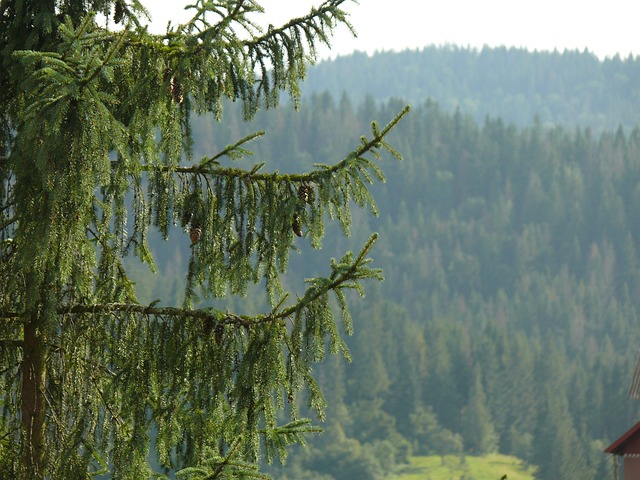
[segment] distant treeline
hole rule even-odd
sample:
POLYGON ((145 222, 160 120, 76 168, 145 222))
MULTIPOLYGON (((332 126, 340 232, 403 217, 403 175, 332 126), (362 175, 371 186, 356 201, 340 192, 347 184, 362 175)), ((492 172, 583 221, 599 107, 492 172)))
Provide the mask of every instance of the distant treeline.
POLYGON ((484 48, 480 50, 453 46, 441 47, 430 46, 419 50, 408 50, 401 52, 380 52, 369 56, 364 53, 357 53, 322 62, 311 69, 303 91, 309 93, 329 90, 337 99, 346 90, 356 104, 369 94, 381 101, 395 96, 411 103, 420 103, 428 98, 437 101, 445 111, 453 112, 458 106, 481 123, 487 114, 521 126, 530 124, 537 115, 544 125, 590 126, 596 130, 615 129, 620 125, 631 127, 640 122, 640 57, 599 59, 589 51, 535 52, 514 48, 484 48))

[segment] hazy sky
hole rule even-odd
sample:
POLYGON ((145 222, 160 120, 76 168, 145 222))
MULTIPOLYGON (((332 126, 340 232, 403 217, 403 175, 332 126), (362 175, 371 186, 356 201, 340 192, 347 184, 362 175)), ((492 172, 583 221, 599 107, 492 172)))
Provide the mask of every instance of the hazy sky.
MULTIPOLYGON (((618 53, 623 57, 640 54, 640 4, 633 0, 583 1, 571 0, 431 0, 362 0, 345 4, 351 21, 358 33, 355 39, 343 28, 336 31, 331 52, 323 52, 322 56, 344 55, 356 50, 364 51, 413 49, 431 45, 453 44, 464 47, 511 46, 542 50, 587 49, 602 58, 618 53)), ((278 25, 293 17, 307 13, 312 5, 319 5, 321 0, 263 0, 262 4, 266 11, 260 23, 278 25)), ((187 18, 181 6, 193 2, 177 0, 156 0, 149 3, 155 26, 165 26, 169 17, 175 21, 187 18)))

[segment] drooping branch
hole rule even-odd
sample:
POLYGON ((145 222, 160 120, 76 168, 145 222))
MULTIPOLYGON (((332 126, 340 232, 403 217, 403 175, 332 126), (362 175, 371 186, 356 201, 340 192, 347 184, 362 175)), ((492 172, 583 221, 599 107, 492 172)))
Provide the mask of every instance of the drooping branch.
POLYGON ((126 37, 127 32, 125 29, 110 48, 105 57, 99 65, 95 67, 91 73, 84 78, 80 84, 81 89, 92 82, 105 68, 109 66, 114 56, 120 49, 126 37))
MULTIPOLYGON (((330 291, 342 288, 354 288, 353 283, 365 278, 374 278, 381 279, 380 270, 364 267, 370 261, 365 257, 373 247, 377 239, 377 234, 373 234, 369 239, 353 262, 346 264, 336 264, 332 262, 332 274, 327 278, 320 278, 309 280, 312 284, 301 298, 293 305, 281 310, 277 307, 269 313, 255 316, 239 315, 211 308, 190 309, 128 303, 111 303, 84 305, 85 304, 59 306, 56 313, 60 315, 81 314, 135 314, 151 316, 182 318, 192 318, 215 324, 229 325, 248 328, 289 318, 330 291)), ((0 318, 7 319, 21 318, 25 314, 18 312, 0 309, 0 318)))
POLYGON ((264 132, 258 132, 242 139, 234 144, 227 147, 212 157, 205 157, 198 164, 186 166, 160 165, 142 165, 141 170, 168 173, 176 173, 208 175, 222 177, 236 177, 255 181, 276 180, 282 180, 294 182, 312 182, 320 177, 324 177, 344 168, 351 162, 362 157, 368 153, 373 152, 377 155, 377 150, 384 147, 397 157, 401 158, 383 139, 390 132, 410 110, 411 106, 405 106, 382 130, 378 130, 374 122, 374 137, 367 141, 363 136, 361 145, 339 162, 331 166, 322 165, 322 168, 306 173, 294 174, 262 173, 258 171, 263 165, 258 165, 251 170, 220 166, 217 160, 225 155, 235 159, 240 146, 264 134, 264 132))
MULTIPOLYGON (((165 316, 187 318, 187 317, 205 320, 210 320, 221 321, 224 323, 248 326, 252 324, 251 317, 248 317, 226 313, 224 318, 218 318, 212 309, 184 309, 176 307, 160 307, 149 305, 144 305, 129 303, 105 303, 101 304, 63 306, 57 309, 57 314, 61 315, 78 314, 102 314, 125 313, 137 314, 155 316, 165 316)), ((25 314, 13 311, 0 310, 0 318, 8 319, 21 317, 25 314)))
MULTIPOLYGON (((347 0, 327 0, 319 7, 314 9, 308 14, 302 17, 295 18, 278 28, 270 28, 266 34, 246 42, 247 46, 255 47, 273 41, 274 38, 278 38, 286 35, 288 31, 301 25, 310 25, 315 27, 315 19, 320 18, 324 21, 327 15, 331 15, 335 17, 338 13, 338 19, 344 22, 351 32, 355 34, 353 27, 347 22, 342 11, 336 8, 347 0)), ((313 32, 320 38, 323 43, 328 44, 328 38, 322 29, 316 27, 313 32)))
MULTIPOLYGON (((221 165, 217 160, 224 155, 234 160, 250 154, 245 148, 247 143, 260 136, 262 132, 256 132, 227 147, 213 157, 203 158, 197 165, 147 164, 138 168, 150 175, 148 199, 139 194, 134 196, 138 202, 133 208, 143 213, 136 220, 131 238, 141 253, 145 253, 145 228, 153 222, 168 239, 170 225, 179 223, 189 232, 193 246, 185 292, 188 304, 197 297, 196 289, 206 284, 213 296, 222 297, 231 286, 231 293, 243 295, 249 282, 256 284, 264 276, 272 305, 283 295, 278 277, 282 265, 286 265, 293 238, 308 235, 313 248, 321 248, 325 218, 337 218, 344 233, 349 234, 351 202, 361 208, 368 207, 377 215, 377 207, 368 187, 376 180, 384 181, 384 175, 375 161, 381 150, 386 150, 396 157, 401 158, 385 141, 385 136, 410 111, 407 105, 382 130, 373 122, 371 139, 362 138, 360 145, 335 165, 317 165, 311 172, 288 174, 261 172, 262 163, 247 169, 221 165), (149 201, 152 205, 150 209, 145 206, 149 201)), ((122 171, 122 178, 128 175, 122 159, 112 162, 113 169, 122 171)))

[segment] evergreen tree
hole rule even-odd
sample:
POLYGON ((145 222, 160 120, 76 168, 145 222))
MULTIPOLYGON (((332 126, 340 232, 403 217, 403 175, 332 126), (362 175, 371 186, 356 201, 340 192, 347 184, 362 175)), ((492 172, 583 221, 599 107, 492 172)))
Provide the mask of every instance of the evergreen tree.
POLYGON ((552 392, 551 388, 547 388, 542 400, 543 404, 541 414, 545 416, 545 420, 539 422, 541 429, 538 433, 539 438, 545 439, 536 443, 535 459, 538 466, 540 478, 585 479, 595 478, 592 472, 588 471, 586 465, 587 453, 574 426, 569 412, 567 399, 552 392))
POLYGON ((482 455, 496 451, 498 446, 498 437, 493 426, 490 412, 486 405, 486 397, 483 390, 481 376, 479 369, 476 369, 474 383, 470 391, 469 402, 462 412, 463 435, 465 439, 466 448, 471 452, 482 455))
POLYGON ((138 0, 1 0, 0 5, 0 248, 0 377, 2 381, 1 472, 14 478, 87 478, 102 472, 117 478, 148 478, 152 473, 147 461, 153 428, 157 458, 165 472, 182 469, 182 478, 263 478, 254 465, 263 455, 270 460, 312 428, 295 407, 298 390, 307 387, 309 405, 321 416, 325 402, 311 374, 311 363, 322 360, 326 351, 348 353, 332 313, 331 298, 335 298, 347 334, 352 330, 344 292, 350 288, 362 293, 361 280, 380 277, 367 258, 376 236, 372 236, 360 251, 332 261, 327 278, 310 278, 305 293, 290 301, 281 282, 292 246, 308 239, 313 247, 320 248, 326 216, 337 219, 348 234, 351 203, 376 209, 367 185, 384 177, 374 161, 384 149, 400 157, 383 139, 406 110, 382 129, 373 123, 371 140, 363 137, 358 147, 340 162, 300 174, 264 173, 262 163, 245 169, 229 163, 248 155, 247 143, 262 134, 257 132, 201 159, 193 155, 190 113, 221 115, 224 98, 241 102, 246 120, 260 108, 276 108, 281 92, 287 90, 296 105, 307 62, 315 56, 317 42, 326 44, 334 27, 348 24, 341 0, 327 0, 305 16, 278 27, 260 28, 253 22, 264 9, 254 0, 196 0, 188 23, 168 26, 165 34, 151 34, 144 25, 145 9, 138 0), (155 227, 165 239, 181 233, 173 225, 180 225, 192 240, 183 306, 141 305, 122 259, 130 254, 155 269, 147 237, 155 227), (201 306, 198 300, 246 293, 249 285, 264 283, 270 310, 255 317, 201 306), (282 426, 278 414, 289 401, 289 422, 282 426))

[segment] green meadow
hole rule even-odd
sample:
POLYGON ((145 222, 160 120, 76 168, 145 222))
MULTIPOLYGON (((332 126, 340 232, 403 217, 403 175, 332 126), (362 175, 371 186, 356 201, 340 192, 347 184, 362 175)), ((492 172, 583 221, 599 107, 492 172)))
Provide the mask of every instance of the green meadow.
POLYGON ((470 456, 420 456, 411 458, 411 463, 400 468, 392 480, 497 480, 501 479, 512 480, 534 480, 535 467, 529 466, 516 457, 497 454, 492 454, 478 457, 470 456))

